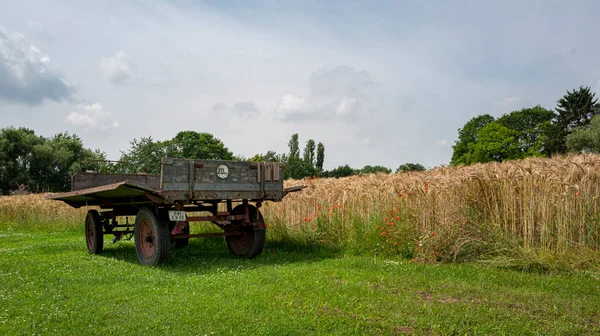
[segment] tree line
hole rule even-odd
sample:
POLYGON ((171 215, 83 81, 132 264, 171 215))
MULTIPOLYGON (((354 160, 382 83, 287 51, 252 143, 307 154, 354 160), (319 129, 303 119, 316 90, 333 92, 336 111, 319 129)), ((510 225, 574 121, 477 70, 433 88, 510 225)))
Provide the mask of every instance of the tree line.
POLYGON ((76 135, 67 133, 59 133, 49 138, 36 135, 31 129, 10 127, 0 130, 0 194, 8 194, 13 190, 26 190, 34 192, 51 191, 49 190, 64 191, 71 189, 69 179, 75 172, 85 170, 88 163, 88 169, 102 169, 99 163, 91 160, 105 159, 105 154, 98 150, 93 151, 84 147, 80 138, 76 135))
MULTIPOLYGON (((316 176, 325 178, 329 177, 336 178, 354 175, 371 174, 381 173, 388 174, 393 170, 380 165, 373 166, 367 165, 360 169, 353 168, 348 165, 342 165, 330 170, 324 170, 323 165, 325 157, 325 146, 320 141, 317 145, 313 139, 309 139, 306 143, 301 158, 300 153, 300 147, 299 136, 297 133, 292 135, 288 143, 288 152, 279 154, 273 151, 269 151, 264 154, 258 154, 248 160, 255 161, 275 161, 285 163, 286 168, 284 171, 285 178, 299 179, 316 176)), ((399 167, 395 172, 420 171, 425 170, 425 167, 417 163, 406 163, 399 167)))
POLYGON ((488 114, 479 115, 469 120, 463 127, 458 130, 458 138, 453 146, 453 153, 450 165, 466 165, 479 162, 500 162, 506 160, 522 159, 528 157, 544 157, 571 152, 589 151, 600 152, 600 118, 596 115, 600 113, 600 105, 589 87, 580 87, 567 92, 557 100, 557 105, 554 111, 542 107, 538 105, 530 108, 524 108, 503 115, 497 119, 488 114))
MULTIPOLYGON (((62 191, 70 191, 70 177, 77 172, 88 170, 109 173, 137 173, 160 174, 160 161, 164 156, 171 157, 223 160, 274 161, 285 163, 285 178, 301 179, 308 176, 339 177, 365 173, 390 173, 391 170, 381 166, 366 166, 362 169, 353 169, 346 165, 328 171, 323 169, 325 158, 325 145, 310 138, 306 143, 301 156, 299 137, 297 133, 292 135, 288 143, 289 152, 279 154, 272 150, 248 158, 232 153, 221 140, 209 133, 192 131, 180 131, 171 140, 157 141, 150 136, 132 139, 128 149, 122 152, 117 162, 106 162, 106 153, 98 149, 94 150, 85 147, 80 136, 63 132, 47 138, 36 134, 32 129, 8 127, 0 130, 0 194, 6 195, 16 190, 35 192, 62 191)), ((400 170, 423 170, 422 165, 406 166, 400 170)))

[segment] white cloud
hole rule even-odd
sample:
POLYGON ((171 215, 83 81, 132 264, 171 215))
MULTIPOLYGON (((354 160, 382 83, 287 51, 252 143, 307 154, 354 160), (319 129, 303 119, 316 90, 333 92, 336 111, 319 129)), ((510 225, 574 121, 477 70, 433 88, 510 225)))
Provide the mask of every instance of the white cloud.
POLYGON ((448 142, 448 140, 446 139, 438 139, 437 138, 436 143, 441 146, 445 146, 448 142))
POLYGON ((280 101, 275 109, 275 111, 278 117, 285 120, 290 119, 297 115, 310 114, 313 112, 311 107, 307 104, 304 98, 299 97, 289 94, 287 94, 281 97, 280 101))
POLYGON ((62 76, 57 70, 53 69, 49 56, 45 55, 35 46, 26 41, 25 36, 15 31, 9 31, 0 25, 0 99, 12 102, 25 103, 31 105, 40 105, 44 100, 63 101, 74 101, 74 89, 62 76))
POLYGON ((376 98, 378 88, 365 70, 358 70, 349 66, 341 66, 330 69, 325 67, 313 72, 310 78, 308 94, 305 98, 289 94, 283 96, 275 110, 275 115, 280 119, 286 121, 301 121, 310 119, 329 120, 347 120, 371 113, 378 110, 379 104, 376 98))
POLYGON ((358 103, 356 98, 353 98, 343 97, 341 101, 339 102, 338 107, 336 110, 336 115, 341 116, 355 114, 359 112, 358 103))
POLYGON ((78 106, 76 111, 73 111, 66 117, 65 122, 69 123, 75 126, 95 130, 110 130, 118 127, 119 123, 113 119, 112 114, 108 111, 104 110, 103 106, 99 103, 95 103, 93 104, 83 104, 78 106))
POLYGON ((101 68, 103 72, 105 78, 110 81, 114 84, 123 84, 128 83, 136 72, 136 68, 128 54, 124 51, 120 50, 112 57, 106 58, 102 58, 101 63, 101 68))

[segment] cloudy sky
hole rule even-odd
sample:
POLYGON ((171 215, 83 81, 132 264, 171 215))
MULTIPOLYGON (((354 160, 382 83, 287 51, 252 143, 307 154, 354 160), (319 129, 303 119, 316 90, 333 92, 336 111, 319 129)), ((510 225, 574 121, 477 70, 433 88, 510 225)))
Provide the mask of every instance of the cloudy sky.
POLYGON ((358 168, 368 164, 395 168, 404 162, 419 162, 428 167, 449 163, 458 128, 477 114, 489 113, 495 116, 538 104, 553 109, 557 99, 569 89, 588 85, 600 94, 600 19, 600 2, 594 1, 355 1, 98 1, 0 1, 0 127, 27 127, 46 137, 65 130, 80 135, 87 147, 103 149, 111 159, 117 159, 133 138, 147 136, 160 140, 170 139, 180 130, 208 131, 222 140, 234 153, 249 156, 269 150, 284 152, 291 134, 299 133, 302 146, 310 137, 326 147, 326 170, 345 163, 358 168))

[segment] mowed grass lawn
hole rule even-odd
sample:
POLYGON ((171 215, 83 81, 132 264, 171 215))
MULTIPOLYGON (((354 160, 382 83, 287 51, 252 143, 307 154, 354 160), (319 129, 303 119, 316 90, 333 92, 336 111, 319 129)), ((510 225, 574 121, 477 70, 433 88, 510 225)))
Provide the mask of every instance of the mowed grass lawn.
POLYGON ((442 334, 576 335, 600 333, 600 280, 592 273, 545 275, 466 264, 427 265, 410 263, 403 259, 385 256, 347 254, 324 248, 268 242, 265 253, 253 260, 239 260, 229 254, 222 238, 194 239, 187 248, 173 251, 167 265, 156 268, 138 266, 133 242, 111 243, 107 236, 103 255, 88 255, 83 234, 79 231, 28 234, 0 231, 0 335, 27 335, 40 334, 63 335, 206 335, 409 334, 442 334))

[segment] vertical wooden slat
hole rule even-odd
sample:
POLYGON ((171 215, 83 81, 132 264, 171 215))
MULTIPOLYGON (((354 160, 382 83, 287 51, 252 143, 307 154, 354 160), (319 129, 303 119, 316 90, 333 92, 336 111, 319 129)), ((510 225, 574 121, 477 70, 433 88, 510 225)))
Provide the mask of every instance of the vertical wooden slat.
POLYGON ((280 171, 281 167, 280 163, 274 162, 273 165, 273 170, 274 168, 273 175, 273 180, 275 181, 279 181, 280 179, 280 171))
POLYGON ((266 168, 265 175, 265 181, 271 181, 272 178, 273 166, 271 162, 267 162, 266 164, 265 162, 265 170, 266 168))

